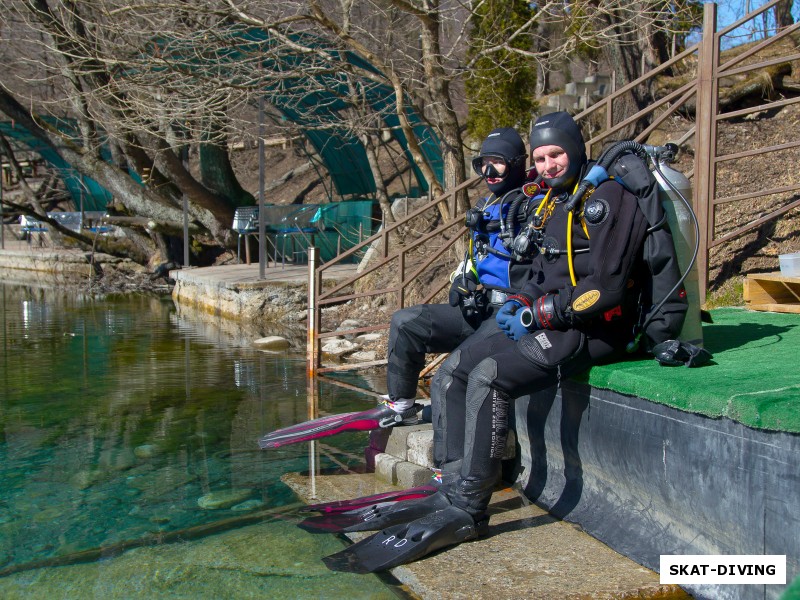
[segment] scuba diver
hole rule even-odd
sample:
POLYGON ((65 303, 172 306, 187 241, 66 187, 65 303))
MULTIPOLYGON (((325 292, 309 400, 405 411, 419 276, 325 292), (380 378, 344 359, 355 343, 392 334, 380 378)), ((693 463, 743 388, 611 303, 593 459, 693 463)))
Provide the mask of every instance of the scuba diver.
POLYGON ((530 276, 531 257, 514 261, 508 248, 528 216, 527 210, 537 204, 540 188, 535 182, 528 181, 527 156, 524 141, 513 128, 497 128, 490 132, 481 145, 479 154, 472 162, 473 171, 485 180, 490 193, 467 212, 466 221, 471 233, 467 255, 452 275, 447 304, 421 304, 398 310, 392 316, 388 341, 387 394, 377 407, 364 411, 328 416, 271 432, 259 440, 260 448, 265 449, 325 437, 344 431, 377 429, 402 424, 416 424, 422 406, 415 402, 418 381, 425 362, 425 353, 448 353, 480 329, 495 330, 494 315, 510 295, 520 290, 530 276))
MULTIPOLYGON (((452 351, 434 377, 431 388, 434 435, 434 461, 443 471, 442 482, 433 494, 397 503, 380 502, 350 513, 344 531, 380 531, 323 560, 333 570, 363 573, 383 570, 418 559, 438 549, 476 538, 488 531, 487 508, 499 475, 508 432, 508 415, 514 398, 548 388, 597 364, 622 360, 640 315, 640 292, 647 279, 642 246, 649 226, 635 196, 614 179, 606 179, 574 202, 569 201, 588 167, 584 140, 578 125, 567 112, 556 112, 539 117, 532 128, 529 142, 535 167, 549 189, 536 208, 528 232, 535 256, 528 280, 520 292, 507 297, 492 319, 452 351)), ((410 371, 399 371, 396 365, 393 377, 410 371)))

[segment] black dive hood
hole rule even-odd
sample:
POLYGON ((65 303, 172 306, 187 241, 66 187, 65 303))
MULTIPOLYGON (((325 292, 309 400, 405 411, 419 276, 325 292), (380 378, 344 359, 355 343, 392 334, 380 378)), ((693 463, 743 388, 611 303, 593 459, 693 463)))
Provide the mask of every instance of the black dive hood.
POLYGON ((558 192, 564 191, 574 186, 586 161, 585 144, 581 131, 574 119, 567 113, 562 111, 543 115, 536 120, 530 136, 530 145, 532 153, 537 147, 553 145, 563 148, 569 159, 569 165, 564 175, 554 178, 543 177, 545 183, 558 192))
POLYGON ((490 133, 482 144, 479 157, 492 156, 503 158, 506 162, 507 168, 505 175, 500 182, 491 184, 487 182, 487 186, 494 195, 499 197, 511 190, 522 186, 525 180, 526 174, 525 160, 526 154, 524 142, 515 129, 511 128, 497 128, 490 133))

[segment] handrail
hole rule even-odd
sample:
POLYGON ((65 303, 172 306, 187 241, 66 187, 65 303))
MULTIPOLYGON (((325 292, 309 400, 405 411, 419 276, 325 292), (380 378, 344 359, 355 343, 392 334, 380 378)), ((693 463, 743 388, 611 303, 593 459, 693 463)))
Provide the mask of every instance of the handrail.
MULTIPOLYGON (((315 331, 314 355, 309 355, 309 371, 315 374, 343 370, 336 366, 322 367, 319 340, 336 335, 348 335, 366 331, 374 331, 388 328, 388 323, 332 333, 321 333, 322 308, 360 298, 367 298, 392 294, 396 296, 398 306, 402 307, 405 303, 409 289, 427 269, 431 267, 442 254, 463 239, 466 231, 461 217, 455 216, 431 229, 411 243, 394 248, 395 240, 391 234, 431 213, 431 217, 426 222, 441 220, 439 209, 441 203, 461 192, 474 192, 481 179, 475 176, 411 212, 405 217, 387 225, 379 231, 348 251, 315 268, 313 287, 316 291, 313 314, 309 314, 309 328, 315 331), (375 248, 376 243, 381 245, 382 257, 352 277, 332 284, 330 288, 323 289, 323 276, 328 269, 357 252, 375 248), (381 272, 387 266, 394 263, 398 265, 394 272, 395 284, 383 288, 352 292, 352 286, 370 275, 381 272), (430 249, 437 238, 443 239, 434 251, 422 256, 409 273, 405 273, 409 254, 419 249, 430 249)), ((441 292, 443 285, 437 281, 428 292, 420 295, 422 301, 427 302, 441 292)), ((350 368, 367 366, 366 362, 350 368)))

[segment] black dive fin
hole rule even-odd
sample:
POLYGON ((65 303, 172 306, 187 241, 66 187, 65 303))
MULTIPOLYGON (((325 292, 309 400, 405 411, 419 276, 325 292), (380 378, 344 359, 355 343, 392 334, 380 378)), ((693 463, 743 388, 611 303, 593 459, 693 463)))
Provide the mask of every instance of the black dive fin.
POLYGON ((390 526, 413 521, 438 510, 448 507, 450 503, 444 495, 435 493, 429 496, 401 502, 378 502, 360 509, 337 514, 322 515, 308 518, 298 524, 300 528, 313 533, 330 533, 368 531, 376 531, 390 526))
POLYGON ((476 538, 488 531, 488 517, 477 524, 467 512, 453 506, 449 506, 410 523, 392 526, 356 543, 337 553, 323 558, 323 562, 330 570, 357 573, 370 573, 390 569, 396 566, 412 562, 440 549, 476 538))

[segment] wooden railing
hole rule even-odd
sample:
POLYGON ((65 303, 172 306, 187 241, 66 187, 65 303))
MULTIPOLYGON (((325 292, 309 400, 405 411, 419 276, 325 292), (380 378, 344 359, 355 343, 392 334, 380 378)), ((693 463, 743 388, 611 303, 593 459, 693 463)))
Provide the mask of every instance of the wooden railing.
MULTIPOLYGON (((706 296, 709 268, 709 250, 740 236, 800 206, 800 197, 790 195, 800 190, 800 182, 767 189, 754 185, 750 191, 725 198, 716 198, 717 182, 723 163, 800 146, 797 141, 720 155, 717 151, 717 125, 721 121, 800 102, 800 97, 781 100, 719 114, 719 95, 720 79, 800 59, 800 53, 789 53, 740 66, 745 61, 796 32, 800 24, 789 27, 723 63, 719 44, 725 35, 773 7, 781 0, 773 0, 733 24, 717 32, 717 4, 705 4, 702 40, 638 79, 627 84, 575 116, 579 122, 589 120, 595 126, 602 121, 602 128, 587 141, 587 153, 598 149, 606 142, 625 138, 625 131, 641 121, 649 124, 634 137, 642 142, 671 116, 685 109, 690 99, 695 98, 695 126, 675 141, 680 147, 693 137, 695 154, 693 169, 686 175, 693 179, 694 205, 700 227, 698 271, 701 299, 706 296), (696 71, 696 77, 645 108, 615 121, 615 103, 628 100, 632 91, 668 70, 696 71), (770 195, 790 196, 781 202, 771 201, 769 210, 763 210, 744 224, 717 226, 717 208, 727 203, 743 204, 770 195), (695 60, 697 65, 684 64, 695 60)), ((406 307, 409 290, 442 254, 454 246, 464 235, 463 218, 455 210, 457 194, 464 189, 475 195, 479 179, 475 177, 387 227, 358 246, 323 265, 315 266, 310 275, 310 288, 316 291, 310 299, 308 350, 310 373, 355 367, 351 366, 321 368, 320 341, 328 337, 387 329, 392 308, 406 307), (337 304, 388 295, 396 297, 394 305, 383 304, 385 313, 379 323, 347 331, 323 332, 322 309, 337 304), (324 290, 326 271, 335 264, 369 248, 378 249, 381 256, 355 277, 324 290), (423 219, 437 220, 441 203, 448 205, 448 220, 407 245, 403 244, 399 233, 423 219), (385 273, 387 269, 394 269, 392 283, 379 289, 364 289, 366 278, 375 273, 385 273), (410 256, 414 256, 413 268, 409 268, 410 256)), ((423 291, 417 290, 415 302, 431 301, 448 283, 443 276, 423 291)), ((369 367, 384 361, 358 364, 369 367)), ((786 133, 796 139, 796 132, 786 133)))
MULTIPOLYGON (((353 335, 388 329, 392 312, 411 303, 430 302, 448 285, 447 277, 434 276, 442 264, 442 257, 448 253, 452 259, 446 262, 452 271, 461 251, 456 247, 465 240, 466 229, 462 215, 458 213, 456 198, 463 193, 468 193, 472 204, 477 198, 476 188, 481 179, 474 177, 449 191, 434 201, 425 201, 423 205, 397 221, 386 225, 378 232, 361 243, 324 264, 319 264, 315 252, 309 250, 309 266, 310 276, 308 342, 309 372, 313 374, 352 368, 354 366, 322 367, 320 345, 327 338, 343 335, 353 335), (375 314, 363 314, 363 320, 377 323, 343 331, 328 331, 323 316, 324 308, 358 300, 365 305, 364 311, 370 310, 370 298, 381 298, 379 312, 375 314), (347 279, 326 285, 326 276, 331 267, 359 256, 366 252, 377 253, 362 271, 347 279), (420 283, 426 273, 431 281, 426 285, 420 283), (406 236, 413 238, 408 244, 403 241, 406 236)), ((375 366, 386 361, 360 362, 357 367, 375 366)))

